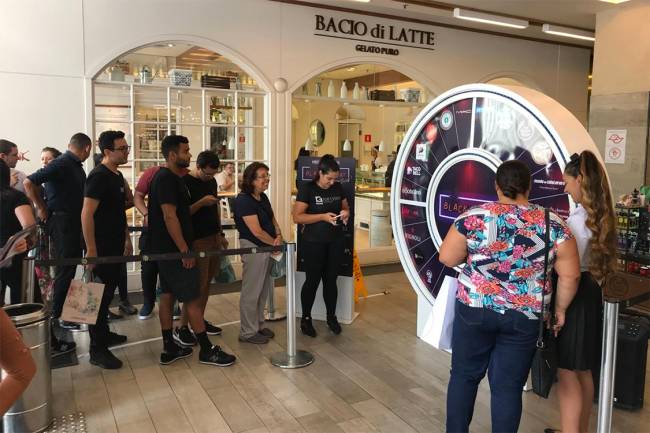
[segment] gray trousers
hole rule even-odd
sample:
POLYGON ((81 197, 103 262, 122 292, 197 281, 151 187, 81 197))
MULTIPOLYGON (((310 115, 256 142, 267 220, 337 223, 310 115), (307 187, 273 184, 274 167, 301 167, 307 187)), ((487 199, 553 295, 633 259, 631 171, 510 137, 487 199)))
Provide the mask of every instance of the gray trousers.
MULTIPOLYGON (((242 286, 240 298, 240 337, 247 338, 254 336, 262 327, 264 322, 264 310, 269 294, 272 289, 273 280, 270 275, 272 265, 270 253, 258 253, 256 254, 242 254, 242 259, 243 265, 242 286)), ((240 248, 247 248, 258 247, 253 243, 244 239, 240 239, 240 248)))

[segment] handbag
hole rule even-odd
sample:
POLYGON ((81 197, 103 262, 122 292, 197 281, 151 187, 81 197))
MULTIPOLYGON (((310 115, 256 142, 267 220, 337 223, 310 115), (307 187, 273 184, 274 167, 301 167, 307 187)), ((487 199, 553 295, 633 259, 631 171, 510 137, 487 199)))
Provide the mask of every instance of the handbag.
POLYGON ((272 264, 271 266, 270 275, 273 279, 277 279, 286 276, 286 254, 282 253, 278 256, 271 255, 272 264))
MULTIPOLYGON (((533 392, 543 398, 548 398, 552 385, 555 381, 557 369, 557 355, 556 340, 550 329, 546 329, 544 318, 544 302, 542 302, 542 309, 538 336, 536 344, 537 349, 534 355, 531 367, 531 376, 533 392)), ((545 222, 546 226, 545 237, 544 280, 544 287, 546 287, 548 276, 549 236, 550 225, 548 208, 545 211, 545 222)))
POLYGON ((101 283, 90 282, 90 272, 84 272, 82 280, 72 280, 64 303, 61 318, 63 320, 76 323, 93 325, 96 323, 103 294, 105 285, 101 283))
POLYGON ((455 317, 455 311, 456 295, 458 288, 458 280, 449 276, 445 276, 443 283, 435 300, 432 313, 431 329, 428 335, 428 341, 435 347, 439 349, 448 351, 452 350, 453 325, 455 317))

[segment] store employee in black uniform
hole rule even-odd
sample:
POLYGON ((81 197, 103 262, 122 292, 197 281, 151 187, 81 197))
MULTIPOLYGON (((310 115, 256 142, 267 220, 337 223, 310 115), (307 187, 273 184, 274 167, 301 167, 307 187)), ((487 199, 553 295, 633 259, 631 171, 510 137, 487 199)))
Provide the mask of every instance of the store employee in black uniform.
POLYGON ((340 172, 340 168, 334 157, 328 154, 321 157, 318 166, 318 171, 313 181, 300 185, 293 210, 293 221, 304 226, 302 247, 306 277, 301 293, 302 309, 301 332, 315 338, 316 332, 311 321, 311 312, 319 283, 323 280, 323 295, 326 307, 328 326, 333 333, 338 334, 342 331, 335 314, 338 294, 337 282, 338 272, 344 255, 345 243, 342 228, 349 220, 349 207, 341 185, 337 180, 340 172))
MULTIPOLYGON (((127 162, 130 148, 125 139, 122 131, 109 130, 101 133, 99 137, 99 147, 103 157, 102 162, 91 171, 86 182, 83 206, 81 213, 81 223, 87 251, 86 257, 121 256, 128 250, 132 250, 131 241, 128 235, 125 210, 125 181, 118 167, 127 162)), ((107 321, 108 308, 118 283, 122 264, 113 264, 87 265, 87 271, 92 270, 105 286, 101 301, 96 324, 89 326, 90 342, 90 363, 106 369, 120 369, 123 363, 107 347, 126 342, 126 336, 110 332, 107 321)))

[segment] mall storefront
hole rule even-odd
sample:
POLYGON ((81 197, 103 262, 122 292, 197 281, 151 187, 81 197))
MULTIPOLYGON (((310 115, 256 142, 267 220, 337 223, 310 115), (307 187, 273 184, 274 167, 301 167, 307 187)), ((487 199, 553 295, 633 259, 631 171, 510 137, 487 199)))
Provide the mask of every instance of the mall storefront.
MULTIPOLYGON (((262 0, 195 2, 179 9, 179 4, 110 2, 102 0, 75 4, 60 2, 42 5, 40 14, 30 17, 38 33, 21 38, 20 15, 7 20, 15 40, 3 41, 5 52, 30 52, 29 58, 5 60, 0 87, 6 103, 0 108, 4 134, 35 155, 45 145, 63 148, 71 133, 84 130, 95 137, 108 128, 125 130, 133 149, 123 173, 133 188, 143 170, 160 162, 159 141, 168 132, 189 136, 194 157, 203 149, 216 149, 224 163, 233 162, 237 177, 248 163, 261 160, 271 167, 272 179, 269 195, 284 233, 293 233, 290 211, 295 190, 294 162, 301 147, 308 147, 314 155, 352 156, 357 160, 356 211, 356 247, 362 264, 394 262, 399 261, 393 243, 371 244, 372 210, 388 209, 389 194, 384 173, 411 121, 428 102, 447 89, 464 83, 485 82, 522 85, 542 91, 566 106, 582 123, 586 124, 591 49, 548 42, 538 42, 312 6, 262 0), (55 46, 59 56, 50 55, 47 46, 55 46)), ((19 168, 30 173, 37 168, 34 159, 19 168)), ((27 5, 14 8, 15 14, 32 15, 27 5)), ((130 224, 140 225, 138 212, 130 214, 130 224)), ((224 218, 229 219, 227 202, 223 204, 224 218)), ((231 245, 236 245, 236 233, 230 232, 231 245)))

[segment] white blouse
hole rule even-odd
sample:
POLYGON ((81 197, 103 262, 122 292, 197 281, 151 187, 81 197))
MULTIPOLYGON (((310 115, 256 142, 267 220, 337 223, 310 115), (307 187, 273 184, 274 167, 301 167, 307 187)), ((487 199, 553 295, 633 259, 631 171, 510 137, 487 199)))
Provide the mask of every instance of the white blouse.
POLYGON ((576 240, 580 259, 580 267, 583 272, 589 270, 590 256, 589 242, 592 236, 592 233, 586 225, 587 218, 588 216, 586 210, 581 205, 577 205, 575 209, 571 213, 567 221, 569 227, 576 240))

